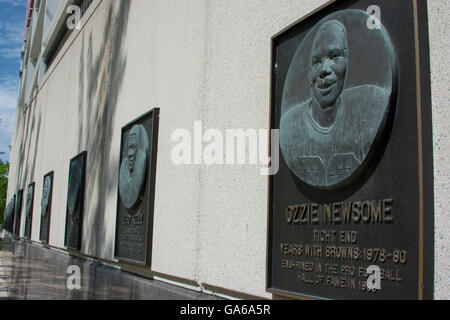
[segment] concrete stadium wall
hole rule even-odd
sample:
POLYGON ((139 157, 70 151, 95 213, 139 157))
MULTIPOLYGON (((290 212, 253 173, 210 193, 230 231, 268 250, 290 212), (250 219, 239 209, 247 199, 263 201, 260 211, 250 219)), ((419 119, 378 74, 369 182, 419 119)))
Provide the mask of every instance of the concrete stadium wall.
POLYGON ((450 76, 450 71, 447 67, 449 62, 449 40, 450 14, 442 7, 447 3, 443 0, 428 1, 428 8, 430 47, 431 84, 432 98, 433 132, 434 182, 435 208, 435 298, 449 300, 450 296, 450 232, 450 220, 448 214, 448 210, 450 203, 450 136, 449 132, 450 116, 450 92, 447 80, 450 76))
MULTIPOLYGON (((300 1, 296 0, 227 0, 170 0, 98 1, 93 2, 83 19, 82 29, 74 32, 41 82, 37 93, 27 109, 18 111, 12 146, 9 197, 32 182, 36 181, 32 241, 39 241, 40 210, 43 176, 50 171, 55 170, 50 239, 50 244, 57 248, 64 248, 66 205, 69 160, 84 150, 88 151, 82 250, 83 254, 114 262, 114 245, 121 127, 153 108, 160 107, 160 125, 157 164, 152 263, 152 271, 126 264, 123 268, 146 274, 150 273, 165 281, 171 280, 208 291, 239 292, 258 297, 272 298, 265 290, 267 210, 268 183, 267 176, 259 175, 259 165, 210 166, 204 165, 174 165, 171 160, 172 147, 171 134, 177 128, 193 130, 194 121, 202 120, 204 129, 250 128, 269 129, 271 37, 327 2, 323 0, 300 1)), ((434 137, 436 250, 435 259, 436 298, 450 299, 449 221, 445 210, 450 204, 448 189, 450 181, 448 119, 448 68, 442 68, 448 61, 448 13, 444 13, 444 0, 429 2, 434 137)), ((22 236, 25 222, 22 217, 22 236)))

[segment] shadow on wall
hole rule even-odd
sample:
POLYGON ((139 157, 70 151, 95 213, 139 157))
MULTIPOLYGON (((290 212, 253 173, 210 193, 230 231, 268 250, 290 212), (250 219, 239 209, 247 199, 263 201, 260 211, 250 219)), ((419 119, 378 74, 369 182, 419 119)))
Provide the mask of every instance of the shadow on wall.
POLYGON ((119 155, 114 155, 110 160, 113 134, 113 128, 117 105, 118 94, 122 85, 126 62, 126 55, 122 46, 126 32, 131 1, 115 1, 111 2, 107 16, 104 35, 102 42, 103 46, 95 57, 93 53, 93 48, 92 31, 89 36, 87 54, 85 50, 85 34, 83 34, 83 44, 80 62, 79 81, 80 85, 78 110, 79 114, 78 150, 82 151, 85 147, 88 151, 85 207, 89 210, 85 212, 83 231, 83 244, 82 251, 90 255, 109 258, 113 254, 114 240, 106 238, 107 222, 105 218, 105 207, 107 195, 116 192, 119 155))
MULTIPOLYGON (((80 56, 78 113, 79 113, 78 136, 69 139, 77 139, 79 152, 88 150, 86 183, 85 210, 83 232, 83 244, 82 251, 90 255, 101 257, 110 257, 114 246, 114 240, 106 238, 105 202, 107 194, 116 193, 119 155, 114 155, 110 160, 110 153, 112 142, 113 123, 116 111, 118 94, 122 85, 122 80, 126 64, 126 55, 122 46, 126 32, 131 1, 114 0, 108 3, 108 9, 104 30, 101 49, 94 56, 92 34, 99 30, 90 30, 87 53, 85 49, 87 32, 87 28, 80 33, 82 44, 82 50, 80 56), (114 165, 110 167, 111 160, 114 165)), ((18 151, 16 183, 17 190, 22 189, 35 178, 36 156, 38 154, 42 121, 42 112, 40 108, 36 108, 35 98, 27 111, 19 115, 17 131, 23 134, 18 151)), ((67 194, 67 189, 59 191, 67 194)), ((63 159, 68 163, 70 159, 63 159)))
POLYGON ((17 122, 19 127, 23 125, 23 129, 22 132, 23 136, 20 143, 18 154, 17 167, 18 169, 16 177, 16 191, 26 188, 29 183, 33 182, 37 158, 36 158, 39 148, 39 141, 41 130, 41 125, 42 113, 41 109, 36 107, 37 99, 34 99, 30 104, 27 110, 24 112, 20 109, 18 109, 18 113, 19 121, 17 122))

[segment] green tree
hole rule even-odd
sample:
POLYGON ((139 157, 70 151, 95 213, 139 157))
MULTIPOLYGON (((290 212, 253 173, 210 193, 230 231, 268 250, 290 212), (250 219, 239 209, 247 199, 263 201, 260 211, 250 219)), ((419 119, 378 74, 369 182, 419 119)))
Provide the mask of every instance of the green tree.
POLYGON ((4 162, 0 159, 0 224, 4 225, 3 224, 4 218, 3 216, 7 201, 7 192, 8 180, 9 166, 9 162, 4 162))

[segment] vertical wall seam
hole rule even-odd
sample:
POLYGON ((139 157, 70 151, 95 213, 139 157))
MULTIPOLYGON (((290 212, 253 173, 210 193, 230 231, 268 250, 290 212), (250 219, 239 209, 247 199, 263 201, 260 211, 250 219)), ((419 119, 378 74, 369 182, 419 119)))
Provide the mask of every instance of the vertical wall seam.
MULTIPOLYGON (((205 116, 207 107, 206 104, 207 98, 208 68, 209 64, 208 62, 209 52, 208 41, 209 37, 210 21, 209 17, 210 13, 210 5, 208 0, 204 0, 204 21, 203 25, 204 31, 203 38, 204 42, 203 46, 204 54, 202 68, 202 77, 199 92, 199 120, 203 121, 205 116)), ((197 177, 199 190, 197 196, 196 212, 197 210, 195 228, 196 232, 195 237, 196 237, 195 244, 195 263, 194 278, 203 293, 204 289, 202 284, 201 269, 201 256, 202 252, 201 239, 202 206, 203 180, 203 173, 202 166, 198 164, 197 171, 197 177)))

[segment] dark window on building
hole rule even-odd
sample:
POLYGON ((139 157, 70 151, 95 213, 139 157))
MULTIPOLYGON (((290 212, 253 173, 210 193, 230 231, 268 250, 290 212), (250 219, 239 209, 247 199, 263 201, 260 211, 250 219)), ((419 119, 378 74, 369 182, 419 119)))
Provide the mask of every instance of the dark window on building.
MULTIPOLYGON (((68 29, 66 23, 64 23, 58 33, 56 40, 53 45, 47 56, 46 62, 47 66, 47 70, 51 66, 59 52, 62 48, 67 40, 70 36, 73 30, 68 29)), ((81 18, 83 16, 92 2, 92 0, 77 0, 72 4, 80 7, 81 11, 81 18)), ((67 14, 65 21, 69 16, 67 14)))

